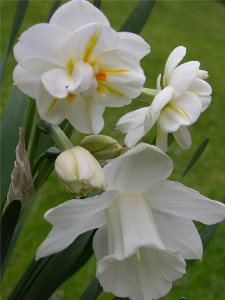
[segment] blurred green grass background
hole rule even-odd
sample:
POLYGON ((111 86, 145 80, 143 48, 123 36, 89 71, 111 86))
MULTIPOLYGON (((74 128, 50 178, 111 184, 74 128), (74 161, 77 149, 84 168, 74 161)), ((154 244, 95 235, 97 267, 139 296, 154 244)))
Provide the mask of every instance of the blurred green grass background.
MULTIPOLYGON (((212 102, 210 106, 190 129, 193 141, 191 148, 187 151, 183 151, 174 143, 170 148, 168 153, 174 161, 174 172, 171 178, 178 181, 182 171, 198 146, 207 135, 211 139, 204 154, 197 164, 183 180, 183 184, 198 190, 203 194, 213 199, 220 200, 225 196, 225 156, 224 152, 225 144, 225 81, 224 77, 225 63, 225 4, 215 1, 157 1, 152 14, 141 34, 150 45, 152 50, 150 54, 141 62, 147 78, 145 86, 154 88, 157 75, 162 72, 168 55, 176 46, 183 45, 187 47, 187 54, 184 60, 200 60, 201 68, 208 71, 210 76, 208 80, 213 89, 212 102)), ((53 173, 38 194, 29 216, 20 236, 2 283, 2 299, 6 299, 33 257, 38 246, 50 230, 50 226, 43 218, 45 211, 54 206, 67 200, 70 196, 64 192, 56 177, 53 173)), ((225 223, 221 223, 218 228, 214 237, 204 252, 203 262, 197 262, 190 267, 186 275, 175 283, 170 293, 162 299, 169 300, 177 300, 183 296, 187 300, 225 300, 224 284, 225 280, 225 223)), ((95 272, 95 261, 93 257, 80 272, 73 276, 56 291, 57 299, 76 300, 94 276, 95 272)), ((128 1, 102 0, 102 10, 110 20, 112 27, 118 30, 126 17, 138 1, 128 1)), ((124 136, 114 130, 118 118, 127 112, 142 106, 144 104, 134 100, 132 105, 121 108, 107 109, 105 113, 105 127, 102 133, 110 135, 122 142, 124 136)), ((30 2, 20 33, 33 24, 45 21, 49 9, 53 1, 34 1, 30 2)), ((1 53, 3 53, 8 38, 16 2, 2 0, 1 5, 1 53)), ((12 52, 7 60, 1 88, 2 107, 4 108, 12 86, 12 72, 15 65, 12 52)), ((113 296, 103 292, 99 299, 104 300, 111 300, 113 296)), ((73 139, 75 144, 82 138, 82 134, 74 134, 73 139)), ((146 136, 143 141, 150 141, 150 137, 146 136)))

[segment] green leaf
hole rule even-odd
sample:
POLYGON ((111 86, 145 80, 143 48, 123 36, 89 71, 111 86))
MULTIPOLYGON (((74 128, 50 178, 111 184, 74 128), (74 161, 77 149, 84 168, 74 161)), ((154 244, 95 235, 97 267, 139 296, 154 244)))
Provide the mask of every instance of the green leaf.
POLYGON ((101 0, 94 0, 93 5, 99 9, 100 9, 101 5, 101 0))
POLYGON ((11 95, 4 114, 2 122, 1 131, 1 137, 2 141, 1 154, 1 205, 3 209, 3 205, 4 206, 11 179, 11 174, 13 169, 15 158, 15 150, 18 143, 18 139, 19 127, 21 127, 23 123, 23 118, 25 110, 27 103, 28 97, 26 96, 15 87, 12 90, 11 95))
POLYGON ((140 33, 145 24, 149 17, 155 4, 156 0, 140 0, 139 2, 131 13, 126 20, 122 26, 120 30, 121 31, 132 32, 137 34, 140 33))
POLYGON ((1 260, 0 265, 2 266, 4 262, 10 243, 16 226, 18 220, 20 215, 22 205, 20 200, 14 199, 8 206, 5 211, 1 220, 1 260))
POLYGON ((8 55, 15 40, 23 21, 26 11, 27 7, 29 3, 29 0, 18 0, 17 3, 15 12, 11 28, 11 32, 9 38, 8 43, 2 58, 0 70, 0 81, 1 81, 5 63, 8 55))
POLYGON ((197 149, 191 159, 183 172, 181 176, 181 180, 180 178, 181 181, 184 177, 191 169, 196 163, 205 150, 208 144, 209 140, 209 138, 208 137, 203 140, 203 141, 197 149))
POLYGON ((99 283, 98 279, 96 278, 94 278, 85 291, 80 298, 80 300, 93 300, 97 299, 98 296, 102 291, 103 290, 99 283))
POLYGON ((94 231, 90 231, 81 235, 68 247, 64 250, 58 253, 46 258, 36 261, 32 261, 29 267, 21 279, 8 299, 11 300, 28 300, 32 299, 33 300, 48 299, 56 289, 58 287, 66 280, 80 269, 88 260, 92 256, 93 252, 92 245, 92 240, 94 231))
POLYGON ((52 5, 49 11, 47 19, 47 22, 49 22, 56 9, 59 7, 61 0, 55 0, 52 4, 52 5))

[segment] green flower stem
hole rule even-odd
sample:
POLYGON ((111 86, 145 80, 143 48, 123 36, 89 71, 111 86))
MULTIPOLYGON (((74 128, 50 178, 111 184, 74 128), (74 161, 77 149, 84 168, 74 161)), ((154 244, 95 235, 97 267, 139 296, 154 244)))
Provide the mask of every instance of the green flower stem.
POLYGON ((142 88, 141 94, 135 99, 140 100, 146 102, 151 103, 154 97, 160 92, 159 90, 144 88, 142 88))
POLYGON ((60 128, 59 126, 53 125, 50 123, 44 120, 40 120, 38 126, 41 131, 45 133, 50 135, 53 140, 61 151, 65 151, 66 150, 74 147, 65 134, 60 128))

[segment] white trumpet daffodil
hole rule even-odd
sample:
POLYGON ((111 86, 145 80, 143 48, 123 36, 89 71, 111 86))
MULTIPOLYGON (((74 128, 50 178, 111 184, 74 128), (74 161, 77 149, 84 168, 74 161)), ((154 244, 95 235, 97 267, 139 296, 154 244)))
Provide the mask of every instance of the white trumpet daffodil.
POLYGON ((107 19, 103 13, 87 1, 83 0, 74 0, 68 2, 57 9, 51 18, 49 23, 45 23, 34 25, 22 34, 14 48, 14 55, 18 63, 13 73, 14 83, 23 92, 36 100, 37 108, 41 117, 53 124, 59 124, 66 118, 79 131, 85 133, 97 133, 101 131, 104 125, 103 114, 105 107, 118 107, 128 104, 141 93, 141 89, 144 83, 145 79, 139 60, 150 51, 149 45, 138 35, 125 32, 117 32, 111 28, 107 19))
POLYGON ((127 297, 133 300, 148 300, 157 299, 165 295, 170 290, 173 281, 181 277, 185 272, 185 259, 202 259, 202 245, 200 237, 192 219, 207 224, 213 224, 225 219, 225 207, 222 203, 210 200, 197 192, 179 183, 167 180, 172 171, 172 161, 163 151, 156 147, 145 144, 139 144, 121 156, 113 160, 105 166, 104 170, 109 189, 99 196, 80 200, 71 200, 48 211, 44 216, 54 227, 37 251, 36 259, 61 251, 69 245, 82 233, 91 229, 98 228, 93 240, 93 246, 97 261, 97 271, 96 275, 103 289, 120 297, 127 297))
MULTIPOLYGON (((163 87, 160 86, 161 76, 160 74, 157 80, 157 90, 153 91, 156 95, 151 105, 126 114, 117 122, 117 129, 127 134, 125 140, 125 144, 131 148, 157 123, 157 132, 156 145, 167 152, 167 141, 168 133, 172 133, 180 146, 185 149, 191 145, 191 136, 187 127, 195 122, 203 111, 207 108, 211 101, 211 86, 204 80, 208 77, 207 72, 199 69, 200 65, 199 61, 191 61, 178 65, 186 54, 186 48, 181 46, 174 49, 168 58, 165 67, 163 78, 163 87)), ((143 92, 147 94, 153 90, 143 89, 143 92)))

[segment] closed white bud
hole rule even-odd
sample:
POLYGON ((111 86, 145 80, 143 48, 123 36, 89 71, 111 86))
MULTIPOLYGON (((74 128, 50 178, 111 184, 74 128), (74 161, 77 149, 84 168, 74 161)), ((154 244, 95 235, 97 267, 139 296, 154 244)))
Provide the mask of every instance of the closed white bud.
POLYGON ((65 189, 76 196, 83 196, 90 192, 91 190, 96 189, 106 189, 107 187, 105 176, 101 167, 96 159, 92 156, 90 152, 80 146, 76 146, 61 153, 57 158, 55 162, 55 169, 58 176, 65 189))

